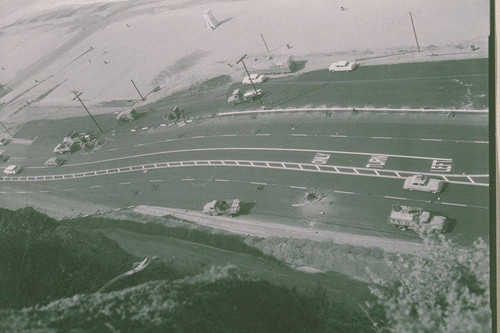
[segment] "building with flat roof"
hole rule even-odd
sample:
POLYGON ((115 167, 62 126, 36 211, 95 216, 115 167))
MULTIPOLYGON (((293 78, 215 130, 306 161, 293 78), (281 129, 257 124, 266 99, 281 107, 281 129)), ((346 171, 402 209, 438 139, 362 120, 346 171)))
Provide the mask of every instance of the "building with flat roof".
POLYGON ((296 66, 293 57, 289 55, 282 55, 276 56, 271 55, 267 56, 253 57, 249 57, 244 61, 250 73, 265 74, 276 74, 289 73, 294 72, 296 66))

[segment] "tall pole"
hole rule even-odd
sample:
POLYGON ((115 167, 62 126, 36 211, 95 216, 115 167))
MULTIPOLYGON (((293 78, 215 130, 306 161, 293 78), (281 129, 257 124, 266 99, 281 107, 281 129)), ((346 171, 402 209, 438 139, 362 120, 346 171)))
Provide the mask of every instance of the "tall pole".
POLYGON ((143 102, 144 100, 145 102, 145 99, 137 87, 133 80, 131 80, 132 83, 139 94, 143 102))
POLYGON ((263 107, 264 105, 264 103, 262 101, 261 95, 258 92, 253 81, 249 72, 245 64, 243 59, 248 55, 246 54, 235 63, 237 64, 241 62, 242 63, 247 74, 255 92, 258 97, 260 102, 263 107))
POLYGON ((265 46, 267 50, 267 52, 270 52, 266 42, 264 38, 262 33, 260 33, 262 39, 265 46))
POLYGON ((90 113, 86 106, 85 106, 83 102, 80 98, 81 93, 78 94, 76 91, 72 91, 74 92, 76 97, 72 100, 78 99, 79 101, 82 105, 88 114, 94 122, 99 129, 102 134, 104 132, 99 125, 92 115, 90 113))
POLYGON ((0 124, 7 132, 10 136, 12 136, 11 132, 8 130, 2 122, 0 122, 0 124))
POLYGON ((420 54, 420 49, 418 41, 416 32, 412 16, 411 12, 409 12, 410 17, 413 29, 414 35, 416 42, 418 51, 420 54))

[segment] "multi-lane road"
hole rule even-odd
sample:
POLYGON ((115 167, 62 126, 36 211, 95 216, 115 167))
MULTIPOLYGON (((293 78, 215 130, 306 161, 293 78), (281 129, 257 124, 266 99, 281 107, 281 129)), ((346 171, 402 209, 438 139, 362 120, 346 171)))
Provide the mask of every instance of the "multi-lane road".
POLYGON ((114 207, 144 204, 192 209, 200 209, 206 201, 222 198, 240 198, 245 204, 245 213, 261 219, 317 228, 414 240, 415 234, 400 232, 386 223, 392 204, 403 203, 443 213, 453 220, 453 228, 447 235, 465 244, 478 237, 488 238, 489 223, 488 214, 488 151, 487 114, 458 114, 451 118, 442 114, 333 113, 307 113, 220 117, 193 121, 183 126, 159 126, 161 117, 156 113, 101 136, 104 142, 101 150, 75 154, 60 168, 46 168, 41 165, 51 155, 53 147, 71 128, 66 128, 58 133, 48 121, 37 128, 39 138, 30 145, 14 142, 6 147, 12 163, 22 164, 26 170, 14 177, 3 177, 0 187, 1 196, 39 195, 103 204, 114 207), (447 181, 445 192, 438 194, 408 192, 402 189, 404 177, 417 173, 424 173, 447 181), (304 193, 314 190, 327 195, 319 202, 306 205, 300 204, 304 193), (131 132, 131 126, 138 128, 131 132))

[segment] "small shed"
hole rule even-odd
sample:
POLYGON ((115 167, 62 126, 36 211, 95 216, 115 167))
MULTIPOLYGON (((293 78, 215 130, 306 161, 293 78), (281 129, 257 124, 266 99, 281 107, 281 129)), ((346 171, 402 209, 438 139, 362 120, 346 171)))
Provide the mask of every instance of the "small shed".
POLYGON ((208 10, 203 13, 203 17, 205 21, 206 26, 214 31, 216 28, 219 24, 218 20, 215 18, 211 10, 208 10))

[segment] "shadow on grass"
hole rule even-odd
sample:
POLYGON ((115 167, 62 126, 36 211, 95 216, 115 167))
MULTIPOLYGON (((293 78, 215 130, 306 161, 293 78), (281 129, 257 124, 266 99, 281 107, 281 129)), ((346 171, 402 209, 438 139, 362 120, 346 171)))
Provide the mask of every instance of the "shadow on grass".
POLYGON ((307 62, 307 60, 299 60, 294 62, 294 73, 298 72, 303 69, 304 69, 307 62))
POLYGON ((453 231, 456 228, 457 224, 457 220, 455 219, 449 219, 449 223, 448 227, 445 231, 445 233, 449 233, 453 231))
POLYGON ((250 214, 251 211, 255 205, 255 202, 242 202, 240 205, 240 211, 238 215, 246 215, 250 214))
POLYGON ((324 88, 329 85, 332 80, 332 78, 325 83, 315 86, 313 88, 305 90, 301 93, 293 97, 283 101, 279 102, 276 103, 276 107, 281 107, 288 103, 292 102, 313 92, 324 88))

